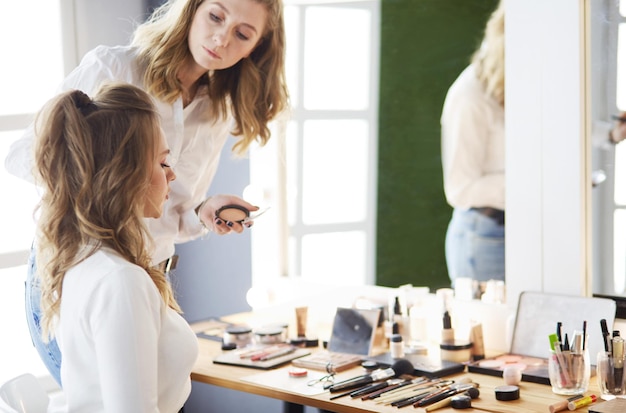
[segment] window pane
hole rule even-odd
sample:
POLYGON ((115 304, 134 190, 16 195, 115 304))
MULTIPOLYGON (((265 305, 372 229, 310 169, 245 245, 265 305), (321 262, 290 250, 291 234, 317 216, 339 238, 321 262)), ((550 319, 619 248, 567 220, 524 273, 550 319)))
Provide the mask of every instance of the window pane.
POLYGON ((297 168, 299 163, 298 158, 299 143, 298 134, 298 125, 295 121, 290 121, 287 126, 286 139, 286 158, 284 161, 286 165, 286 180, 287 182, 286 191, 288 214, 288 225, 295 225, 298 214, 299 179, 299 172, 297 168))
POLYGON ((303 161, 303 223, 312 224, 364 221, 366 214, 367 188, 368 134, 368 123, 362 120, 335 120, 331 121, 307 121, 304 126, 303 161))
POLYGON ((622 147, 621 145, 615 145, 615 177, 614 198, 616 205, 626 205, 626 147, 622 147))
POLYGON ((369 104, 370 50, 370 23, 371 15, 369 11, 350 8, 326 7, 307 7, 305 16, 304 83, 304 105, 306 109, 335 109, 362 110, 368 108, 369 104))
POLYGON ((9 174, 4 167, 4 161, 11 143, 22 135, 22 131, 12 131, 10 132, 0 132, 0 157, 2 161, 0 169, 0 187, 5 195, 12 202, 3 202, 0 217, 0 226, 4 236, 0 237, 0 253, 17 251, 29 249, 35 233, 35 226, 33 218, 34 209, 39 199, 37 189, 33 184, 9 174))
POLYGON ((299 45, 300 39, 300 8, 292 6, 285 6, 284 12, 285 30, 288 34, 286 37, 286 54, 285 63, 286 79, 289 91, 291 104, 295 107, 298 101, 298 82, 299 74, 298 69, 299 53, 300 49, 299 45))
POLYGON ((310 282, 337 286, 344 285, 362 285, 365 275, 365 259, 366 237, 365 232, 359 231, 307 235, 302 238, 302 279, 310 282))
MULTIPOLYGON (((617 67, 616 82, 617 86, 616 91, 616 101, 617 107, 621 110, 626 110, 626 75, 624 72, 626 69, 626 23, 621 23, 619 26, 618 36, 617 59, 617 67)), ((622 4, 626 4, 626 2, 622 2, 622 4)))
POLYGON ((30 113, 37 111, 55 92, 63 76, 59 1, 35 0, 31 1, 10 1, 10 13, 7 8, 0 16, 0 46, 3 56, 3 63, 0 70, 0 88, 2 95, 0 102, 0 115, 30 113))
MULTIPOLYGON (((614 231, 614 287, 613 291, 619 292, 623 292, 626 287, 626 232, 622 230, 614 231)), ((626 210, 616 209, 614 216, 614 228, 626 228, 626 210)))

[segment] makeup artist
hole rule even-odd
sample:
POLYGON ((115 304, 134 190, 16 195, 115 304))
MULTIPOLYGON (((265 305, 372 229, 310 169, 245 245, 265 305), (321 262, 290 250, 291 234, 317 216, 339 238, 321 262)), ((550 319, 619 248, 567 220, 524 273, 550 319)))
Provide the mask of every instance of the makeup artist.
POLYGON ((505 99, 504 82, 504 1, 501 1, 487 23, 483 41, 471 59, 471 64, 462 72, 449 89, 444 102, 441 119, 442 141, 442 160, 445 196, 448 202, 454 209, 446 234, 445 249, 448 272, 453 286, 457 278, 464 277, 483 282, 491 280, 505 280, 505 167, 504 104, 505 99))

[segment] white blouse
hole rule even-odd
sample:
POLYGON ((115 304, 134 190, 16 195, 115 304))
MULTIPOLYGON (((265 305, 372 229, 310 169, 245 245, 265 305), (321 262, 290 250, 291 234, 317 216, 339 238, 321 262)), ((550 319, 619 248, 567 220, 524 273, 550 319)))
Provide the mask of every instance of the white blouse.
POLYGON ((485 92, 476 75, 474 67, 470 65, 460 75, 450 88, 445 99, 441 118, 442 136, 442 158, 445 195, 449 204, 456 208, 468 209, 472 207, 492 207, 505 210, 505 153, 504 108, 491 96, 485 92))
POLYGON ((190 374, 198 354, 197 338, 186 321, 176 312, 166 305, 150 277, 142 268, 130 263, 111 250, 103 248, 68 271, 64 280, 59 319, 54 330, 63 357, 61 376, 69 413, 96 413, 101 412, 120 413, 159 412, 174 413, 180 410, 191 391, 190 374))

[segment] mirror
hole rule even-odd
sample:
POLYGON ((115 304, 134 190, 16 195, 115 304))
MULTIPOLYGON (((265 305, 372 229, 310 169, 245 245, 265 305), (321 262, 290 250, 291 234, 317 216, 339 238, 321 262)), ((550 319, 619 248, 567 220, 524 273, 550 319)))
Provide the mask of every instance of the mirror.
POLYGON ((599 295, 626 296, 626 178, 624 166, 626 162, 626 144, 622 143, 616 145, 609 142, 608 135, 614 124, 612 117, 626 109, 624 86, 624 76, 619 77, 619 73, 625 71, 618 66, 626 48, 626 3, 618 0, 599 0, 590 2, 590 67, 591 79, 590 96, 591 131, 592 186, 592 292, 599 295))

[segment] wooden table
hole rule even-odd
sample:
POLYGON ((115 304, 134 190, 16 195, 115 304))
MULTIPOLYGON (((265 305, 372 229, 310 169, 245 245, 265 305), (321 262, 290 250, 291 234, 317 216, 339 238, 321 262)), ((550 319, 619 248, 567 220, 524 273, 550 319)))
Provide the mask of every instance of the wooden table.
MULTIPOLYGON (((314 395, 304 395, 276 385, 272 377, 288 377, 288 371, 292 367, 290 363, 271 370, 261 370, 213 363, 213 359, 222 352, 220 342, 199 338, 200 354, 191 375, 192 380, 209 384, 276 399, 291 403, 310 406, 339 413, 368 412, 395 413, 406 411, 424 412, 423 408, 408 407, 401 409, 376 403, 372 400, 364 401, 347 397, 330 400, 331 395, 328 391, 314 395), (249 381, 249 377, 267 373, 268 379, 266 383, 249 381)), ((508 413, 533 412, 547 413, 549 405, 566 399, 566 397, 553 394, 550 386, 526 382, 520 384, 520 399, 513 401, 499 401, 495 399, 494 388, 504 384, 502 378, 472 373, 460 373, 446 378, 457 380, 466 377, 479 384, 480 396, 472 401, 472 408, 463 411, 483 411, 508 413)), ((362 367, 356 367, 337 374, 337 381, 364 374, 362 367)), ((585 394, 599 394, 595 378, 592 377, 589 391, 585 394)), ((457 410, 448 407, 435 410, 442 413, 456 412, 457 410)), ((202 323, 196 323, 191 326, 196 331, 202 331, 202 323)), ((587 412, 588 408, 579 408, 577 412, 587 412)), ((241 321, 241 314, 231 319, 241 321)), ((294 380, 308 380, 308 377, 294 380)), ((314 374, 320 374, 320 372, 309 371, 314 374)))

